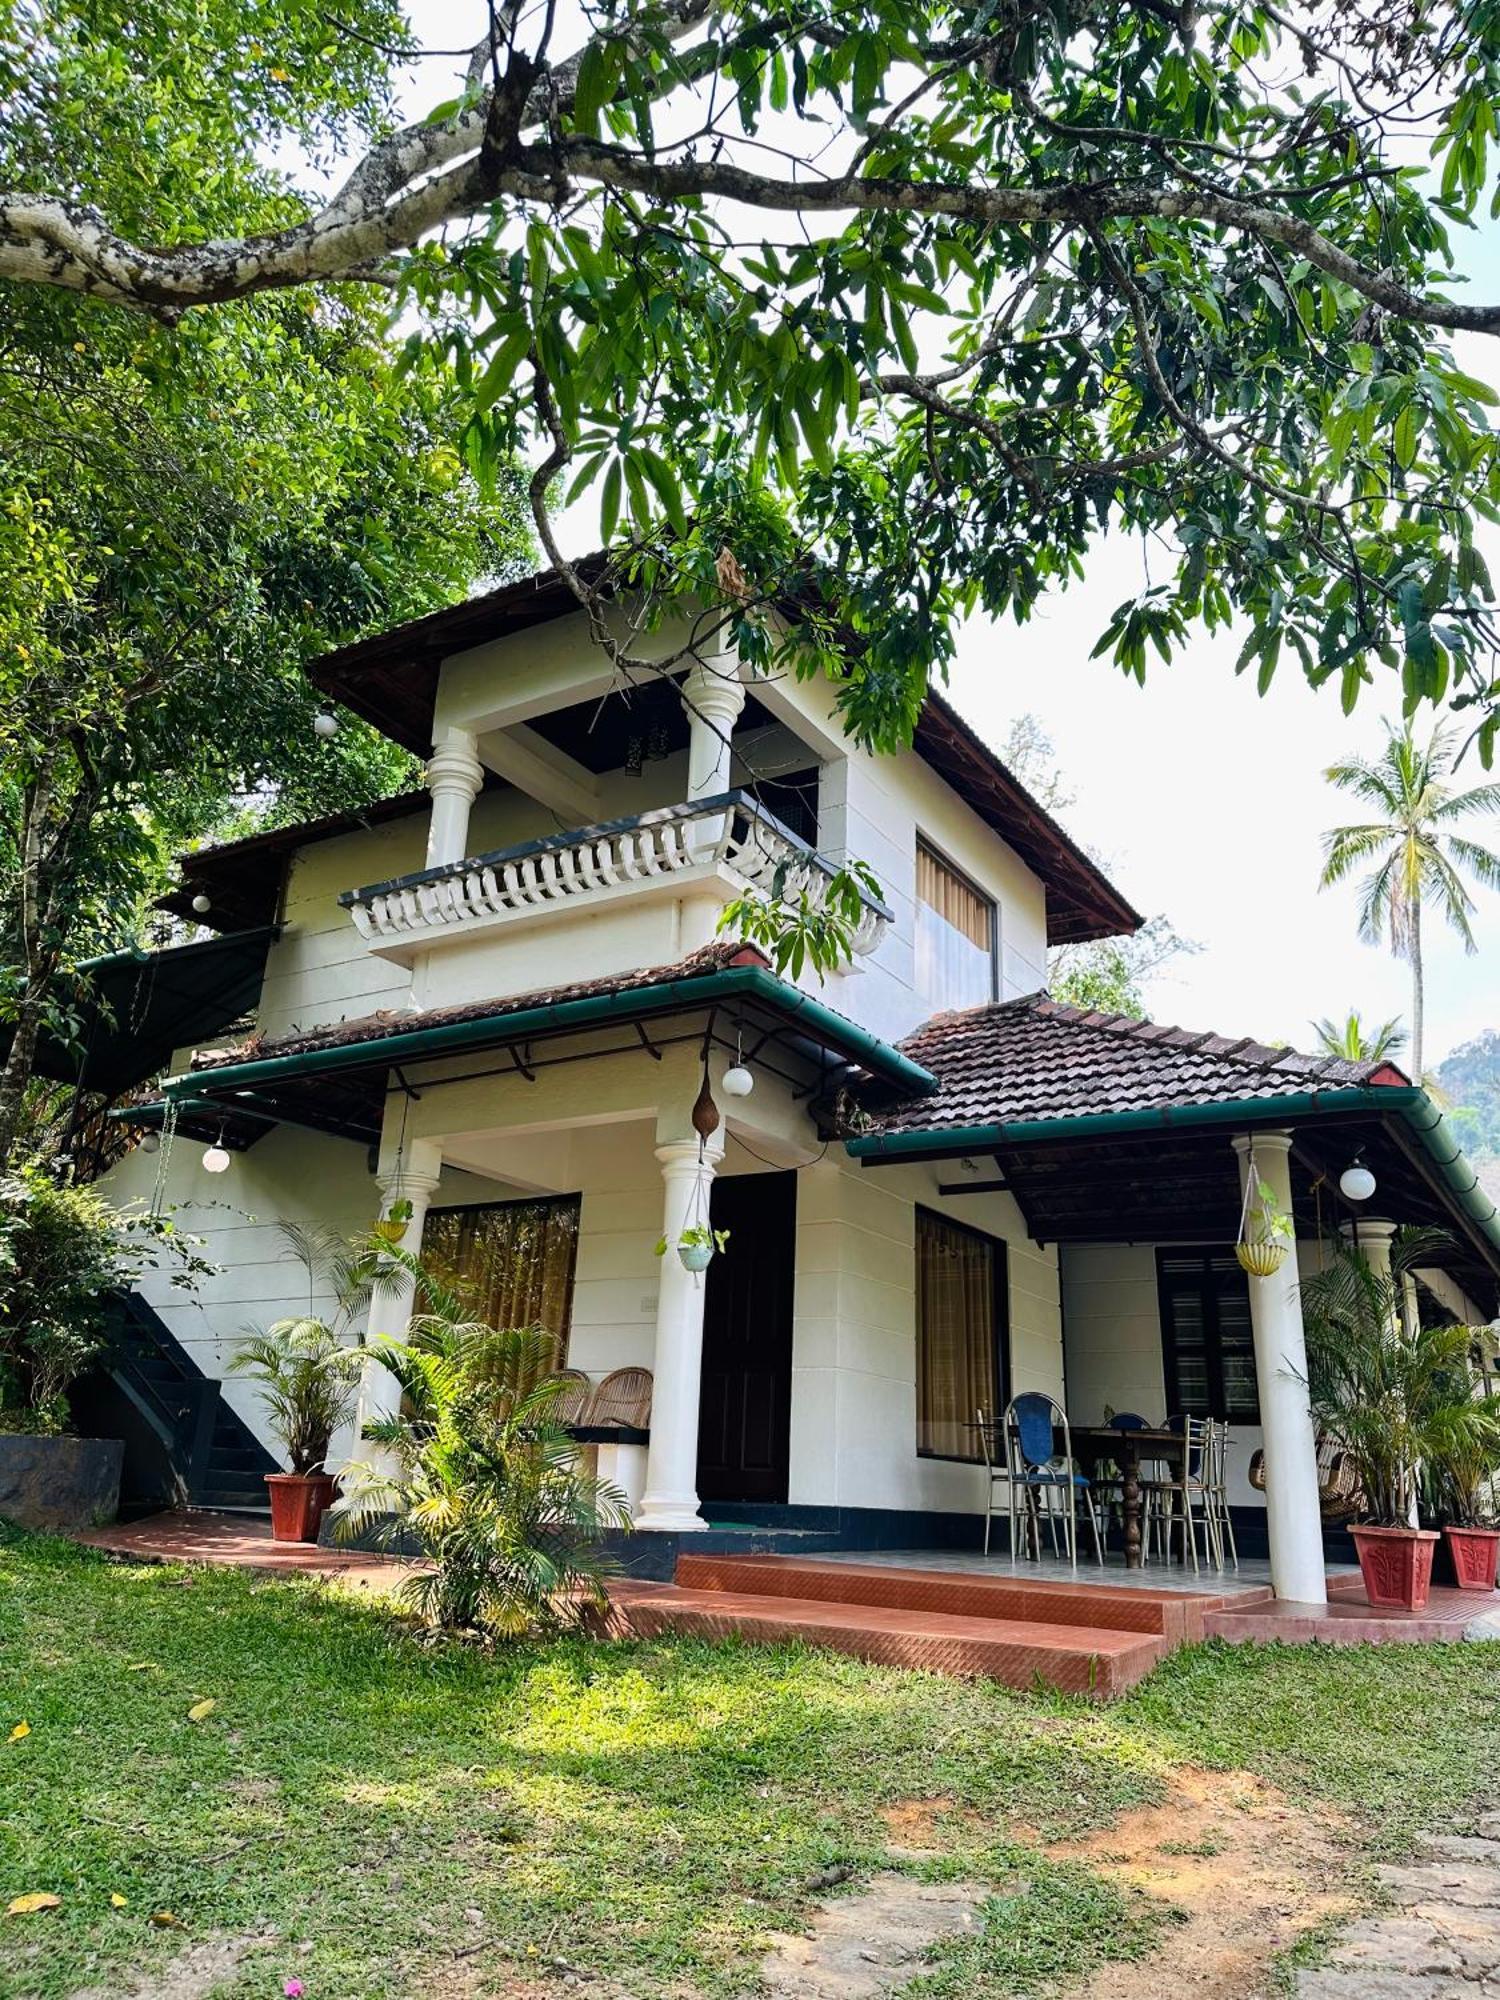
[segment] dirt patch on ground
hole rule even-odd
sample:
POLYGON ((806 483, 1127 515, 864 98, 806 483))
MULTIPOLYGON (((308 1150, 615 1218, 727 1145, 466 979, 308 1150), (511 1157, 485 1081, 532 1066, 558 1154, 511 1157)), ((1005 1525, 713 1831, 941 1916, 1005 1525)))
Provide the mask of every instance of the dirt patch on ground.
POLYGON ((1339 1821, 1329 1814, 1318 1818, 1289 1802, 1281 1792, 1251 1774, 1186 1767, 1172 1774, 1163 1804, 1135 1810, 1085 1840, 1050 1846, 1049 1858, 1084 1862, 1099 1873, 1172 1906, 1184 1919, 1164 1931, 1160 1948, 1144 1960, 1106 1967, 1073 1994, 1072 2000, 1204 2000, 1253 2000, 1269 1990, 1267 1965, 1309 1928, 1350 1908, 1350 1898, 1340 1891, 1339 1821))
POLYGON ((992 1891, 975 1884, 927 1884, 893 1873, 876 1874, 859 1892, 820 1904, 805 1935, 779 1937, 759 1970, 769 1993, 799 2000, 872 2000, 904 1986, 923 1970, 925 1952, 937 1939, 972 1928, 977 1907, 992 1891))
POLYGON ((921 1855, 940 1849, 942 1820, 955 1809, 956 1802, 951 1795, 935 1795, 930 1797, 901 1799, 881 1809, 881 1816, 891 1837, 891 1852, 898 1854, 921 1855))
POLYGON ((204 2000, 218 1984, 230 1976, 246 1954, 265 1940, 255 1935, 236 1939, 210 1940, 188 1948, 164 1966, 123 1986, 95 1986, 75 1992, 69 2000, 204 2000))

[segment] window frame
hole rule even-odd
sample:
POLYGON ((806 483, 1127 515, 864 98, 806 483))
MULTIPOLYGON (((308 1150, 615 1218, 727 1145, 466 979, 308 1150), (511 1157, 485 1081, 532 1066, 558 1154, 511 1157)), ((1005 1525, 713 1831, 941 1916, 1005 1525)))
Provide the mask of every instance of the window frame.
MULTIPOLYGON (((970 874, 951 860, 945 850, 918 827, 915 832, 913 894, 913 974, 915 982, 915 961, 917 912, 925 908, 942 923, 947 921, 935 907, 925 902, 916 886, 916 856, 925 850, 930 859, 966 888, 989 911, 989 991, 986 1001, 968 1004, 994 1005, 1000 998, 1000 929, 1001 917, 999 901, 970 874)), ((951 1000, 923 994, 922 998, 944 1010, 954 1007, 951 1000)))
POLYGON ((1165 1392, 1169 1415, 1209 1416, 1222 1423, 1253 1427, 1261 1426, 1260 1385, 1253 1368, 1253 1336, 1251 1350, 1255 1397, 1254 1412, 1229 1409, 1225 1387, 1223 1330, 1220 1313, 1222 1278, 1235 1276, 1244 1287, 1246 1314, 1249 1318, 1249 1280, 1236 1263, 1232 1245, 1204 1246, 1190 1245, 1156 1245, 1155 1254, 1158 1318, 1165 1392), (1175 1332, 1167 1306, 1171 1294, 1197 1290, 1204 1331, 1203 1359, 1210 1407, 1206 1410, 1187 1408, 1182 1390, 1175 1332), (1196 1279, 1166 1272, 1165 1259, 1195 1258, 1200 1266, 1196 1279), (1233 1271, 1214 1272, 1215 1261, 1228 1261, 1233 1271))
POLYGON ((923 1414, 921 1404, 923 1376, 921 1306, 922 1292, 918 1270, 920 1227, 924 1216, 957 1233, 978 1240, 988 1247, 991 1260, 991 1325, 998 1413, 1004 1410, 1010 1399, 1010 1342, 1008 1241, 954 1218, 942 1210, 923 1203, 914 1204, 913 1273, 915 1432, 917 1459, 943 1463, 975 1465, 983 1464, 983 1450, 976 1435, 972 1456, 938 1451, 922 1445, 923 1414))

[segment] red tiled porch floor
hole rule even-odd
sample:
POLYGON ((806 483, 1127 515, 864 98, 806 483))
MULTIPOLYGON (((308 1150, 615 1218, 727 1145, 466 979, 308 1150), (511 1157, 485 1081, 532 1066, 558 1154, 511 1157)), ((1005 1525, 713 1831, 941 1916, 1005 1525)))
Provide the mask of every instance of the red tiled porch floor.
POLYGON ((1327 1605, 1308 1605, 1277 1599, 1235 1600, 1215 1608, 1206 1619, 1206 1636, 1241 1642, 1316 1642, 1344 1645, 1368 1643, 1431 1643, 1483 1637, 1500 1639, 1500 1593, 1469 1592, 1433 1586, 1427 1607, 1417 1613, 1370 1606, 1359 1575, 1330 1577, 1327 1605))
POLYGON ((390 1593, 400 1581, 404 1566, 396 1559, 363 1551, 330 1549, 315 1545, 273 1542, 269 1521, 245 1515, 187 1511, 163 1513, 76 1534, 72 1539, 119 1557, 145 1562, 166 1562, 246 1568, 270 1574, 298 1573, 337 1579, 350 1587, 390 1593))

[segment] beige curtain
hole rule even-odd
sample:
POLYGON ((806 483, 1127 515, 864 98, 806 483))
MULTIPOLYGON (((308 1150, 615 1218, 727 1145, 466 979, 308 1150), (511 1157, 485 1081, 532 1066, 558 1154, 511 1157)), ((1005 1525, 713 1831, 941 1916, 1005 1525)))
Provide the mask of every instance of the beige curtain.
POLYGON ((950 1223, 934 1213, 919 1209, 916 1215, 917 1350, 917 1447, 919 1454, 977 1462, 983 1454, 973 1424, 979 1407, 992 1417, 999 1415, 1000 1387, 997 1372, 997 1303, 995 1249, 991 1241, 950 1223))
POLYGON ((918 842, 916 884, 919 901, 934 911, 971 943, 986 953, 991 952, 993 940, 993 910, 991 904, 925 844, 918 842))
POLYGON ((557 1366, 565 1361, 570 1327, 579 1220, 579 1200, 574 1197, 432 1211, 423 1232, 423 1255, 443 1277, 461 1291, 475 1317, 497 1328, 544 1327, 554 1340, 557 1366))

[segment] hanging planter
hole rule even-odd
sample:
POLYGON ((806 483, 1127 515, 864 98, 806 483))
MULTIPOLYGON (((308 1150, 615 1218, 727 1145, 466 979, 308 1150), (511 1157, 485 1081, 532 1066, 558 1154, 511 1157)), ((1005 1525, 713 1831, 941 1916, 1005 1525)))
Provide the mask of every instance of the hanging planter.
POLYGON ((377 1220, 372 1226, 373 1233, 380 1240, 389 1245, 398 1245, 402 1240, 413 1213, 413 1205, 409 1199, 401 1199, 393 1203, 387 1215, 377 1220))
POLYGON ((1273 1189, 1254 1172, 1253 1164, 1247 1173, 1239 1232, 1235 1247, 1236 1260, 1249 1275, 1263 1278, 1275 1275, 1282 1267, 1295 1244, 1295 1225, 1293 1219, 1278 1209, 1273 1189))
MULTIPOLYGON (((729 1236, 728 1230, 715 1230, 705 1223, 693 1223, 682 1230, 675 1247, 680 1261, 689 1272, 700 1273, 707 1269, 715 1254, 726 1249, 729 1236)), ((665 1256, 669 1248, 668 1239, 664 1236, 658 1242, 654 1251, 657 1256, 665 1256)))

